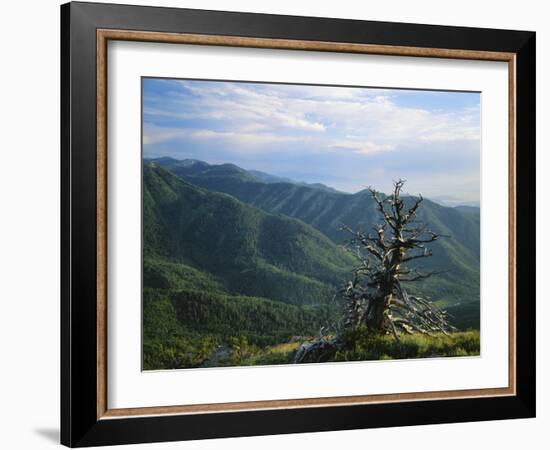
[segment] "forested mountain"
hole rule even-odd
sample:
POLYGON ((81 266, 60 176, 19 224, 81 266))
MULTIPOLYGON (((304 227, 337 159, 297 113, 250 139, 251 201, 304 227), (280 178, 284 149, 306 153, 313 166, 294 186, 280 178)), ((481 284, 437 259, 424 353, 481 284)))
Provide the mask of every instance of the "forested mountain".
MULTIPOLYGON (((326 303, 331 299, 336 289, 348 275, 354 261, 350 255, 317 230, 301 221, 283 215, 271 214, 244 203, 229 195, 211 192, 188 183, 155 164, 144 166, 143 178, 144 230, 144 258, 151 259, 162 257, 164 261, 177 262, 209 274, 228 292, 268 298, 286 303, 301 304, 313 304, 326 303)), ((160 275, 152 268, 146 268, 147 285, 153 286, 148 280, 160 275)))
POLYGON ((189 367, 205 365, 218 343, 238 337, 251 345, 265 346, 287 341, 295 335, 311 336, 317 333, 320 327, 333 317, 336 308, 332 300, 337 290, 348 276, 355 259, 317 230, 298 220, 281 215, 267 213, 226 194, 211 192, 191 184, 153 163, 143 167, 143 249, 144 367, 150 369, 161 367, 189 367))
POLYGON ((148 159, 143 160, 145 165, 151 162, 153 162, 171 171, 179 176, 186 177, 200 176, 202 178, 207 177, 213 180, 219 177, 242 180, 240 181, 254 181, 264 183, 290 183, 299 186, 311 187, 329 192, 337 193, 337 190, 321 183, 309 183, 292 180, 289 178, 276 176, 257 170, 246 170, 229 163, 217 165, 212 165, 200 160, 192 159, 179 160, 168 157, 160 157, 162 158, 148 159))
MULTIPOLYGON (((342 223, 367 230, 380 220, 369 193, 344 194, 322 185, 305 185, 247 171, 232 164, 212 165, 196 160, 177 161, 169 158, 143 162, 143 361, 145 369, 191 367, 214 365, 239 365, 243 354, 262 355, 258 361, 246 360, 252 364, 288 363, 289 350, 272 353, 271 346, 290 346, 294 339, 316 335, 321 327, 331 323, 339 316, 337 304, 331 301, 337 291, 350 277, 351 269, 357 262, 342 246, 347 237, 340 229, 342 223)), ((450 236, 432 245, 434 256, 422 261, 425 270, 448 271, 425 281, 418 288, 442 304, 447 304, 459 328, 479 327, 479 210, 475 208, 446 208, 426 200, 419 216, 432 230, 450 236)))
MULTIPOLYGON (((299 220, 317 229, 336 244, 341 245, 348 238, 340 229, 342 224, 369 231, 380 219, 373 200, 366 190, 353 195, 293 182, 261 181, 252 173, 232 164, 210 165, 201 161, 193 160, 178 161, 170 158, 153 160, 185 180, 209 190, 226 193, 248 204, 270 213, 282 214, 299 220)), ((420 289, 434 300, 450 305, 465 305, 471 303, 479 303, 479 208, 445 207, 426 199, 419 211, 418 220, 428 225, 430 229, 445 236, 431 245, 433 257, 422 260, 421 268, 426 269, 442 273, 411 287, 420 289)), ((460 314, 460 308, 454 307, 455 314, 460 314)))

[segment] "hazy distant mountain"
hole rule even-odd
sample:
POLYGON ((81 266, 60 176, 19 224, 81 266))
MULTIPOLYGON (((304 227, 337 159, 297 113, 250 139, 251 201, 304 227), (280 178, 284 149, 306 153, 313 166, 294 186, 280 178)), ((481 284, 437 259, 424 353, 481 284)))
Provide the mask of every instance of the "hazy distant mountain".
POLYGON ((266 183, 290 183, 299 185, 303 186, 307 186, 335 193, 339 191, 329 186, 325 185, 321 183, 311 183, 301 182, 295 181, 289 178, 284 177, 280 177, 271 175, 264 172, 253 170, 248 170, 248 173, 252 174, 256 179, 258 181, 266 183))
POLYGON ((321 183, 308 183, 300 181, 296 181, 286 177, 281 177, 256 170, 245 170, 233 164, 218 164, 220 165, 209 164, 203 161, 192 159, 178 160, 168 157, 162 157, 160 158, 144 159, 144 164, 154 162, 180 176, 192 177, 193 176, 216 176, 218 175, 239 177, 244 180, 255 181, 266 183, 290 183, 303 186, 307 186, 335 193, 340 191, 321 183))
POLYGON ((271 183, 286 182, 291 183, 293 182, 290 178, 282 177, 275 176, 261 171, 255 170, 248 170, 249 173, 253 175, 256 179, 258 181, 267 183, 271 183))
POLYGON ((459 207, 463 206, 480 208, 480 201, 466 201, 450 196, 442 196, 444 195, 439 196, 431 196, 429 199, 440 204, 444 206, 451 207, 459 207))
POLYGON ((460 205, 453 207, 457 210, 465 214, 468 214, 479 217, 480 212, 480 208, 481 207, 477 206, 460 205))

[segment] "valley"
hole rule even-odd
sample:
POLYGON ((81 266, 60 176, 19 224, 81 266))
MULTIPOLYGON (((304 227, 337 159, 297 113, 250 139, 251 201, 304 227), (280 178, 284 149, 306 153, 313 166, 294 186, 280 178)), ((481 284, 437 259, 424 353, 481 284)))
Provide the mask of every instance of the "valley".
MULTIPOLYGON (((334 321, 339 309, 337 295, 357 261, 345 247, 347 236, 341 229, 342 224, 369 231, 380 219, 368 192, 343 193, 324 185, 298 182, 255 171, 248 171, 232 164, 212 165, 202 161, 160 158, 143 162, 143 247, 144 369, 209 366, 222 353, 230 366, 238 358, 257 364, 265 363, 263 356, 285 363, 284 352, 268 350, 310 338, 334 321)), ((448 208, 426 199, 417 218, 445 237, 433 244, 433 257, 426 259, 420 267, 442 273, 410 287, 411 291, 420 290, 455 316, 457 329, 479 329, 479 208, 448 208)))

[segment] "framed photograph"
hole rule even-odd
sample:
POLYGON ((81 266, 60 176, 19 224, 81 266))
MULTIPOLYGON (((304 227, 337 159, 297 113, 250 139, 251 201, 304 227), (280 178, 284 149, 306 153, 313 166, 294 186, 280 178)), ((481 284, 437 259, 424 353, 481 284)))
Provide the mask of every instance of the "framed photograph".
POLYGON ((535 417, 535 32, 85 3, 71 3, 61 6, 62 100, 62 195, 61 441, 70 447, 535 417))

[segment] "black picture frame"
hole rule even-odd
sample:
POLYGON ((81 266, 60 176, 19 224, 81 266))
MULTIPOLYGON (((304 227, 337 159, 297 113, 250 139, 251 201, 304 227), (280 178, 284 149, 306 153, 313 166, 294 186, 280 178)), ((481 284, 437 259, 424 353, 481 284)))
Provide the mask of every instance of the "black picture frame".
POLYGON ((289 16, 72 2, 61 6, 61 357, 61 444, 73 447, 290 433, 535 417, 535 39, 534 32, 289 16), (515 53, 516 57, 516 260, 516 395, 510 396, 315 407, 221 413, 148 416, 110 419, 97 418, 97 351, 97 216, 96 61, 97 29, 131 30, 365 44, 427 48, 437 48, 515 53))

